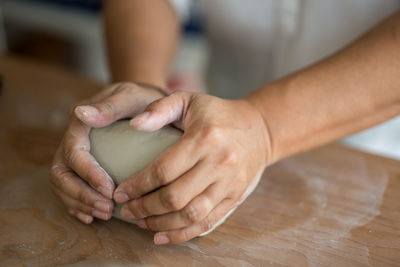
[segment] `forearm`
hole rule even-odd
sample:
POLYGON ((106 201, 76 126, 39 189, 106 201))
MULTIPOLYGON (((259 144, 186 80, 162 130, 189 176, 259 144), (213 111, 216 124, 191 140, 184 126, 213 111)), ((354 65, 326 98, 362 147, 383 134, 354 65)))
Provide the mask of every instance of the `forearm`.
POLYGON ((167 0, 120 0, 116 1, 108 0, 105 5, 104 11, 105 25, 107 40, 109 63, 114 82, 126 81, 148 83, 164 88, 166 83, 169 67, 175 51, 179 32, 179 25, 177 17, 174 11, 167 0))
POLYGON ((271 141, 271 163, 299 152, 307 150, 343 137, 374 125, 400 114, 400 12, 398 12, 348 47, 328 58, 306 69, 264 87, 249 95, 246 99, 259 110, 263 117, 270 133, 271 141))

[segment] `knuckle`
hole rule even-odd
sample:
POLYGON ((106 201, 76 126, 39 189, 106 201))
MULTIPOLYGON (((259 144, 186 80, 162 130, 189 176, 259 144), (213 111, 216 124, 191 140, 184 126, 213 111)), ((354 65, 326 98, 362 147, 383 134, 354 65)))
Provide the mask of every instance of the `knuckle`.
POLYGON ((54 182, 59 179, 59 178, 63 173, 60 166, 56 164, 55 164, 51 167, 50 174, 50 181, 54 182))
POLYGON ((193 224, 198 222, 202 219, 202 215, 200 211, 193 205, 189 204, 182 210, 183 216, 185 219, 189 224, 193 224))
POLYGON ((140 198, 138 199, 133 201, 129 203, 128 202, 128 207, 131 212, 136 215, 140 215, 141 217, 145 217, 149 215, 150 213, 142 198, 140 198))
POLYGON ((76 160, 78 156, 77 154, 77 150, 76 150, 74 145, 70 144, 67 144, 64 149, 64 159, 69 165, 69 166, 73 165, 76 160))
POLYGON ((153 169, 153 176, 160 185, 164 185, 168 183, 169 182, 167 177, 168 171, 168 167, 164 164, 160 162, 156 162, 153 169))
POLYGON ((62 167, 58 165, 53 165, 53 166, 50 173, 50 179, 51 183, 57 187, 62 188, 64 187, 65 183, 67 183, 69 179, 68 178, 68 170, 64 167, 62 167))
POLYGON ((176 211, 181 209, 182 207, 182 205, 177 193, 172 191, 173 190, 165 189, 163 190, 161 190, 160 195, 161 204, 168 210, 172 211, 176 211))
POLYGON ((82 203, 86 204, 91 206, 92 204, 91 198, 90 197, 88 193, 87 194, 83 188, 79 188, 81 189, 78 189, 77 196, 79 202, 82 203))
POLYGON ((77 161, 78 163, 79 159, 79 154, 77 150, 73 149, 72 149, 69 155, 67 161, 68 159, 67 163, 68 161, 69 166, 74 166, 77 161))
POLYGON ((203 219, 200 223, 200 228, 202 232, 203 233, 211 229, 214 225, 214 220, 209 216, 207 216, 207 217, 203 219))
POLYGON ((190 240, 192 238, 187 231, 183 230, 180 234, 180 237, 178 238, 179 242, 184 242, 190 240))
MULTIPOLYGON (((87 151, 88 150, 88 146, 84 145, 79 145, 74 143, 74 144, 69 145, 64 147, 64 154, 63 156, 66 163, 66 164, 72 168, 78 168, 78 166, 82 164, 84 155, 87 151)), ((79 175, 80 173, 81 178, 87 180, 88 176, 88 175, 91 170, 90 168, 79 168, 80 170, 79 175)))
POLYGON ((122 83, 118 83, 115 87, 112 94, 114 95, 117 94, 130 94, 134 92, 138 89, 138 86, 136 84, 128 82, 124 82, 122 83))
POLYGON ((239 157, 237 153, 232 149, 231 149, 222 153, 222 154, 220 158, 218 163, 222 165, 234 166, 238 164, 239 162, 239 157))
POLYGON ((144 219, 146 223, 148 229, 152 231, 158 231, 160 228, 156 219, 155 218, 149 217, 144 219))
MULTIPOLYGON (((174 104, 175 105, 179 105, 179 103, 183 100, 181 99, 185 99, 185 93, 180 91, 176 91, 166 97, 169 101, 169 102, 174 104)), ((165 99, 160 99, 157 101, 161 102, 165 99)), ((172 111, 172 107, 168 107, 171 109, 172 111)))
POLYGON ((87 214, 91 214, 93 212, 94 208, 84 204, 85 203, 78 203, 76 208, 82 212, 87 214))
POLYGON ((105 116, 110 117, 107 119, 111 119, 116 110, 115 104, 111 102, 112 101, 107 101, 102 102, 99 104, 97 104, 97 108, 100 112, 101 113, 105 116))
POLYGON ((89 139, 78 130, 70 128, 71 129, 68 129, 64 137, 63 144, 64 150, 74 150, 78 151, 89 152, 90 148, 89 139))
MULTIPOLYGON (((143 195, 147 192, 142 189, 142 187, 143 187, 141 183, 136 183, 137 180, 132 180, 134 179, 130 178, 123 184, 119 185, 119 190, 126 193, 130 198, 130 199, 134 199, 139 197, 143 195)), ((138 181, 141 182, 141 180, 138 181)))
POLYGON ((220 127, 213 125, 208 125, 203 128, 201 135, 201 140, 204 142, 208 143, 213 142, 218 142, 220 139, 221 141, 222 135, 223 135, 222 130, 220 127))

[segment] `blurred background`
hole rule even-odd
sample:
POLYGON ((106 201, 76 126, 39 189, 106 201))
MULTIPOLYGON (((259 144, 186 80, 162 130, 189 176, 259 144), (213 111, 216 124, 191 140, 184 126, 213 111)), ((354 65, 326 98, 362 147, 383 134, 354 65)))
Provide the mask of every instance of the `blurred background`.
MULTIPOLYGON (((1 51, 38 59, 65 67, 99 81, 106 83, 109 79, 101 13, 102 0, 0 0, 0 47, 1 51)), ((184 36, 181 48, 178 53, 176 62, 173 68, 173 74, 183 70, 202 75, 207 52, 206 44, 201 33, 200 19, 194 11, 189 17, 189 9, 185 3, 177 4, 186 12, 182 16, 182 28, 184 36)), ((194 6, 189 8, 195 10, 194 6)), ((170 83, 174 83, 173 78, 170 83)))
MULTIPOLYGON (((253 5, 246 5, 247 1, 233 0, 207 1, 170 0, 182 22, 182 41, 171 74, 169 85, 171 90, 183 90, 206 92, 223 97, 237 98, 264 84, 305 66, 336 51, 400 7, 399 0, 355 0, 342 2, 340 6, 334 5, 335 1, 299 0, 252 0, 253 5), (266 60, 260 61, 260 56, 266 60)), ((102 0, 0 0, 0 51, 4 54, 22 57, 61 67, 103 84, 107 83, 110 77, 108 69, 101 14, 102 0)), ((400 118, 395 118, 388 122, 343 140, 341 142, 375 153, 400 159, 400 118)))

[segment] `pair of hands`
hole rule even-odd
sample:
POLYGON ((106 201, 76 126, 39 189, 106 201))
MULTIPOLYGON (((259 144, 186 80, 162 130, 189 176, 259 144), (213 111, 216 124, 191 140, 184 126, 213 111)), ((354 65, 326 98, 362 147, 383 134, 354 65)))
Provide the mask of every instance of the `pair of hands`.
POLYGON ((67 206, 69 213, 85 223, 91 223, 94 217, 104 220, 111 219, 113 208, 113 199, 118 203, 124 203, 120 214, 127 219, 136 219, 139 227, 157 232, 154 237, 155 244, 169 244, 187 241, 210 229, 232 209, 241 203, 255 188, 263 170, 269 161, 270 142, 266 125, 260 113, 245 100, 226 100, 203 94, 180 92, 164 97, 159 92, 130 83, 121 83, 110 86, 89 100, 84 102, 72 109, 68 128, 54 158, 51 174, 52 190, 67 206), (116 187, 111 179, 90 154, 89 132, 92 127, 103 127, 123 118, 132 118, 131 123, 132 128, 143 131, 154 131, 170 123, 184 131, 182 138, 158 157, 155 161, 143 170, 116 187))

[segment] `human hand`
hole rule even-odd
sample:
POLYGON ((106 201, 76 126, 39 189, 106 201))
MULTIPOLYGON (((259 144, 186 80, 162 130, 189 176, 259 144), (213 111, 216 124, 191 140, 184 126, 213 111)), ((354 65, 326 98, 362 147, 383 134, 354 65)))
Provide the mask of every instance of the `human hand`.
POLYGON ((108 174, 104 171, 90 154, 90 148, 89 135, 91 127, 104 127, 121 118, 130 118, 143 111, 146 106, 153 101, 162 97, 161 93, 153 89, 144 88, 132 83, 118 83, 108 87, 90 99, 83 102, 77 105, 71 109, 68 127, 55 155, 51 171, 51 186, 53 191, 62 201, 66 206, 69 213, 85 223, 91 223, 94 217, 104 220, 111 219, 113 208, 113 201, 111 200, 115 186, 108 174))
POLYGON ((257 110, 244 100, 225 100, 208 95, 179 92, 154 102, 147 107, 145 112, 135 117, 130 123, 135 130, 153 131, 171 123, 184 131, 182 138, 162 154, 150 165, 118 186, 113 196, 117 203, 124 203, 120 214, 128 220, 137 219, 138 226, 158 232, 154 238, 156 244, 178 243, 189 240, 210 229, 227 213, 242 202, 255 188, 263 170, 269 162, 270 145, 269 136, 265 122, 257 110))

